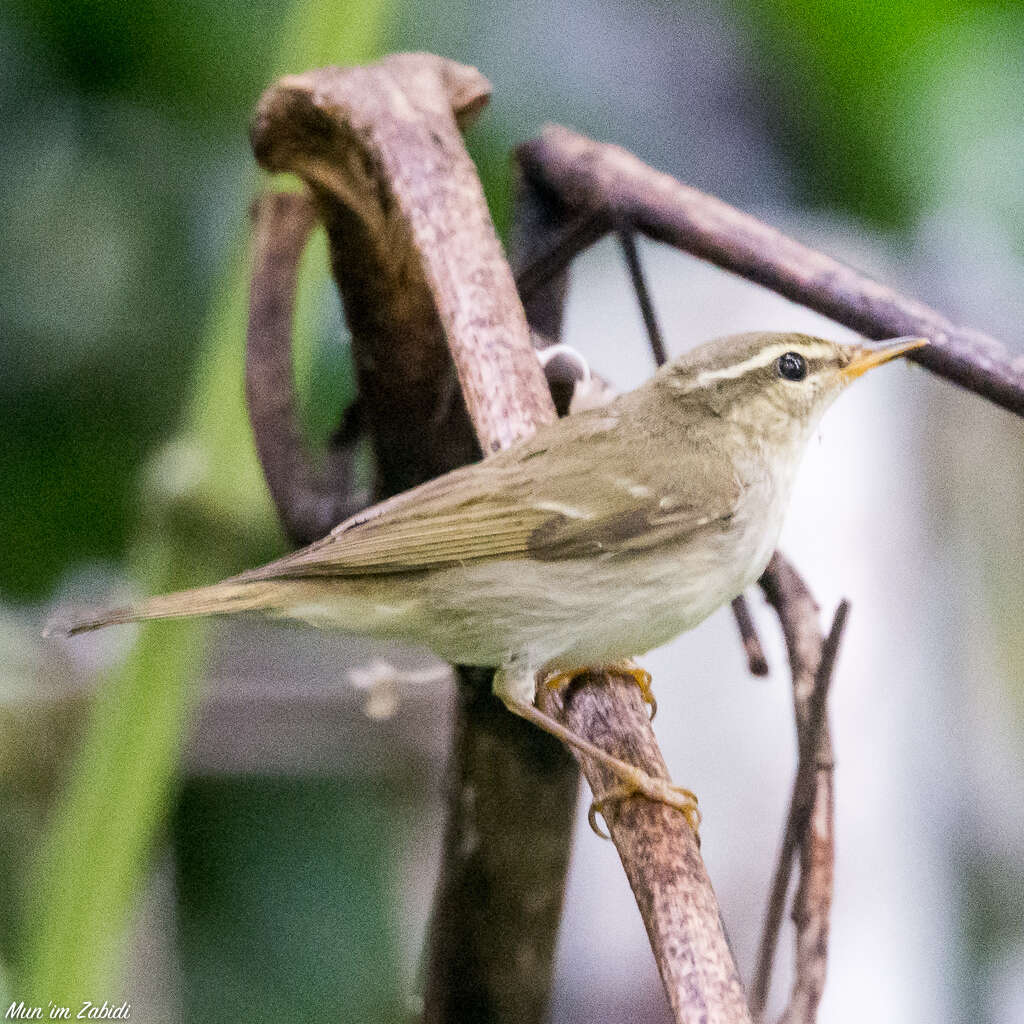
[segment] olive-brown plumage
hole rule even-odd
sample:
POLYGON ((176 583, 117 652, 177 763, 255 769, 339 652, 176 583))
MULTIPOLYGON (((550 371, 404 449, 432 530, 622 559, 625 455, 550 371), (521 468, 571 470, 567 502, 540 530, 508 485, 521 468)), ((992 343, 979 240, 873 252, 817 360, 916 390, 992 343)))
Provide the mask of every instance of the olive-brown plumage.
MULTIPOLYGON (((580 742, 532 707, 537 675, 615 663, 659 645, 695 625, 758 577, 775 547, 799 458, 822 413, 848 382, 869 368, 925 343, 922 339, 900 339, 879 345, 837 343, 800 334, 754 333, 715 340, 669 363, 644 385, 605 404, 547 425, 530 438, 483 461, 447 474, 355 515, 310 546, 210 587, 153 598, 138 606, 86 616, 55 627, 71 633, 142 619, 255 611, 426 645, 451 661, 496 667, 495 690, 511 708, 580 747, 580 742)), ((652 794, 630 775, 630 786, 652 794)))

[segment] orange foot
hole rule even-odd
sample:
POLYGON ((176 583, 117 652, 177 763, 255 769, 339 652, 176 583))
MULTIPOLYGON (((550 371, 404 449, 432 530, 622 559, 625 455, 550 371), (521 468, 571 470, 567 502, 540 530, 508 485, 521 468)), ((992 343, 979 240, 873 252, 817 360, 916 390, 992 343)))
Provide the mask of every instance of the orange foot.
POLYGON ((587 666, 565 671, 557 672, 547 678, 545 684, 550 690, 557 690, 568 686, 579 676, 591 671, 605 671, 629 675, 640 689, 643 700, 650 708, 650 719, 654 719, 658 709, 657 701, 651 686, 652 680, 651 674, 630 659, 626 659, 618 662, 593 666, 587 666))
POLYGON ((600 798, 593 800, 588 811, 588 820, 591 828, 599 836, 606 839, 611 837, 598 826, 597 815, 603 815, 606 807, 632 797, 641 796, 654 801, 663 803, 680 811, 695 834, 699 845, 700 841, 699 830, 701 816, 696 795, 686 788, 668 783, 663 780, 647 776, 641 783, 640 779, 623 781, 605 792, 600 798))

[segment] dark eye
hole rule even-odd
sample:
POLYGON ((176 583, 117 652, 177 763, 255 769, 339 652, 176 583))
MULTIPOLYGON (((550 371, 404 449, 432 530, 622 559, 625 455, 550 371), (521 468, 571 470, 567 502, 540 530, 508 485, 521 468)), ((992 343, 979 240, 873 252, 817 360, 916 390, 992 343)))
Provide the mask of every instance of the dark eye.
POLYGON ((795 352, 786 352, 778 358, 776 365, 779 376, 790 381, 801 381, 806 377, 808 370, 806 361, 803 356, 795 352))

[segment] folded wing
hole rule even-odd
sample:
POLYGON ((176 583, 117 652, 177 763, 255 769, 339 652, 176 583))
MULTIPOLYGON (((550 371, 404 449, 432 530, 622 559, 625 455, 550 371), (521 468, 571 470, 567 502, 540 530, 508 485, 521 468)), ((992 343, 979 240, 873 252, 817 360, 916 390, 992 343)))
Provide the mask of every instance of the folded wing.
POLYGON ((561 560, 635 550, 677 540, 693 531, 720 526, 733 514, 742 487, 736 479, 708 480, 709 466, 722 466, 719 460, 698 459, 696 451, 647 452, 636 464, 616 473, 616 453, 600 416, 580 416, 575 435, 566 438, 564 428, 542 433, 526 445, 446 475, 371 508, 341 524, 324 539, 275 562, 235 577, 239 580, 405 573, 488 560, 540 559, 561 560))

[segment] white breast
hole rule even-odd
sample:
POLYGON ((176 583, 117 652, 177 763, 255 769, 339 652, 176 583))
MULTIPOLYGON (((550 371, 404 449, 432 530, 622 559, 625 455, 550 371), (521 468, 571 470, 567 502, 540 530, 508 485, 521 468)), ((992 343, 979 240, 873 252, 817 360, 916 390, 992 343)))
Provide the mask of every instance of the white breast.
POLYGON ((537 668, 570 669, 616 661, 656 648, 696 625, 756 580, 776 546, 789 493, 790 479, 770 479, 750 473, 740 504, 726 529, 684 538, 673 548, 662 545, 649 551, 546 563, 529 559, 476 563, 428 573, 360 581, 338 581, 337 596, 295 617, 323 618, 334 625, 397 640, 422 642, 451 662, 499 667, 515 657, 537 668))

